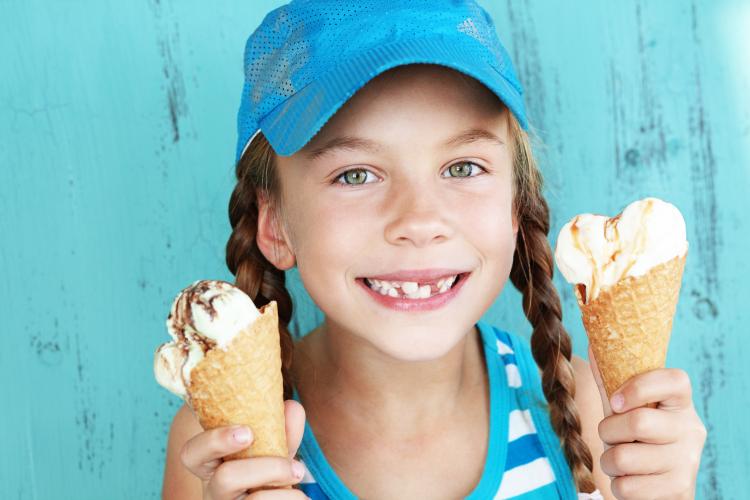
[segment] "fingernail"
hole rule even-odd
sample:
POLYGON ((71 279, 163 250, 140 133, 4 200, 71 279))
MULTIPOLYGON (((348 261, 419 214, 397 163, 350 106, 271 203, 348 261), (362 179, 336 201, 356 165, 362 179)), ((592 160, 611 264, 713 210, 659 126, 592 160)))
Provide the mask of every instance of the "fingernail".
POLYGON ((302 479, 304 475, 305 471, 304 465, 299 462, 294 460, 292 462, 292 472, 295 478, 298 479, 302 479))
POLYGON ((624 406, 624 397, 620 394, 615 394, 611 399, 611 408, 616 411, 617 411, 621 410, 624 406))
POLYGON ((236 427, 233 432, 233 436, 234 440, 238 443, 245 444, 251 441, 251 435, 250 430, 246 427, 236 427))

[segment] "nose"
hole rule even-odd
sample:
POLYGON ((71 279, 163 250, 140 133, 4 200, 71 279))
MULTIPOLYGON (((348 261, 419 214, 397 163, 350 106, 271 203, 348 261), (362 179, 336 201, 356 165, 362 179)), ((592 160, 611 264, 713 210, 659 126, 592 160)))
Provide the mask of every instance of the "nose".
POLYGON ((385 229, 385 237, 388 242, 397 245, 409 245, 419 248, 449 240, 455 234, 449 221, 446 217, 454 208, 447 207, 445 202, 435 193, 428 189, 410 189, 402 187, 397 194, 391 197, 391 209, 390 220, 385 229))

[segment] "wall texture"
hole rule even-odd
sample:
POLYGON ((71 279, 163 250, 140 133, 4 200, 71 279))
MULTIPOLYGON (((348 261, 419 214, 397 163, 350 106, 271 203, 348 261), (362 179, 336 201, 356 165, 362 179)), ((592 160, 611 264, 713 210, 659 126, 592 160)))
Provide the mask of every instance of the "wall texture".
MULTIPOLYGON (((152 350, 167 338, 164 323, 170 300, 183 286, 200 277, 231 278, 222 261, 229 228, 225 211, 232 184, 234 120, 242 79, 241 57, 245 38, 277 2, 205 2, 166 0, 41 2, 37 0, 0 0, 0 235, 0 314, 3 318, 0 371, 0 497, 5 498, 157 498, 161 480, 166 433, 179 401, 153 382, 152 350)), ((614 214, 632 199, 654 194, 675 203, 686 216, 691 246, 668 362, 690 372, 697 408, 710 430, 699 479, 700 499, 746 498, 750 458, 747 427, 749 350, 744 335, 750 316, 746 305, 750 222, 743 212, 750 186, 750 2, 737 0, 601 1, 561 2, 541 0, 486 1, 519 70, 536 133, 553 213, 552 239, 567 218, 584 211, 614 214)), ((516 292, 507 290, 487 314, 489 320, 528 335, 516 292)), ((565 303, 566 324, 574 336, 576 353, 585 354, 585 337, 571 292, 557 277, 565 303)), ((297 306, 294 329, 303 332, 321 318, 292 275, 297 306)))

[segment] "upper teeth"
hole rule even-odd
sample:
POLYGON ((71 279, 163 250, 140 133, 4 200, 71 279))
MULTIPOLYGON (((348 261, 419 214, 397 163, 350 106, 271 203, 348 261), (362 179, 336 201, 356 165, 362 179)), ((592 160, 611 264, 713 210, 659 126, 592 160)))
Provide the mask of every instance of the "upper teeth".
MULTIPOLYGON (((395 298, 401 296, 411 299, 429 298, 433 294, 431 291, 431 285, 427 284, 420 286, 418 282, 402 281, 389 281, 373 279, 368 278, 364 280, 369 286, 383 295, 388 295, 395 298), (397 290, 400 289, 401 293, 397 290)), ((454 275, 438 280, 436 294, 444 293, 453 285, 458 275, 454 275)))

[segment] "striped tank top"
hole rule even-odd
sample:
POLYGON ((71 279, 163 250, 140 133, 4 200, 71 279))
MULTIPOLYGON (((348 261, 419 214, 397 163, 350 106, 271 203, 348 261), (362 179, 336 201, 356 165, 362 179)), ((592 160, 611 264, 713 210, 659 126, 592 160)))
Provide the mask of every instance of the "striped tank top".
MULTIPOLYGON (((573 479, 556 435, 551 427, 537 367, 526 342, 518 337, 481 321, 477 325, 482 338, 490 389, 490 417, 488 446, 482 477, 474 489, 466 498, 473 500, 502 499, 527 500, 565 499, 594 500, 603 498, 597 492, 590 494, 576 494, 573 479)), ((307 471, 298 487, 313 500, 348 500, 358 498, 341 480, 327 461, 308 423, 306 423, 303 438, 297 456, 305 464, 307 471)), ((294 398, 299 401, 299 396, 295 389, 294 398)))

